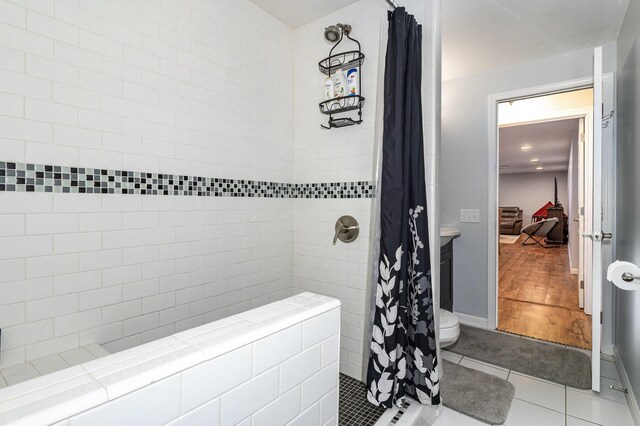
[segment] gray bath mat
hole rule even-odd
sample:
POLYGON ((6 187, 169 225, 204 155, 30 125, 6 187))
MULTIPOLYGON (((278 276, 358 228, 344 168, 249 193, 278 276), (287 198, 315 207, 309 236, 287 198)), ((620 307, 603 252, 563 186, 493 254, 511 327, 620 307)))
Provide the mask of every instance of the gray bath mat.
POLYGON ((591 389, 591 359, 586 355, 578 351, 502 333, 461 325, 461 332, 458 341, 446 349, 458 354, 549 381, 579 389, 591 389))
POLYGON ((451 409, 486 423, 494 425, 500 425, 505 423, 515 392, 514 385, 507 381, 491 375, 455 364, 444 360, 444 376, 441 381, 441 392, 443 404, 451 409))

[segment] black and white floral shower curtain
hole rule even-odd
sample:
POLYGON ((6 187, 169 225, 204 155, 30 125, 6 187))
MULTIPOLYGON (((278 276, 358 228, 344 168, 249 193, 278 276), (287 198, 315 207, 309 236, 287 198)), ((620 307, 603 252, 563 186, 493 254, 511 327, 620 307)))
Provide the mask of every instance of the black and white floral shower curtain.
POLYGON ((368 400, 375 405, 390 408, 394 403, 402 407, 406 394, 426 404, 440 404, 436 351, 426 200, 421 93, 422 53, 422 28, 402 6, 390 13, 384 82, 384 109, 381 176, 379 193, 380 211, 379 269, 374 287, 375 301, 367 378, 368 400))

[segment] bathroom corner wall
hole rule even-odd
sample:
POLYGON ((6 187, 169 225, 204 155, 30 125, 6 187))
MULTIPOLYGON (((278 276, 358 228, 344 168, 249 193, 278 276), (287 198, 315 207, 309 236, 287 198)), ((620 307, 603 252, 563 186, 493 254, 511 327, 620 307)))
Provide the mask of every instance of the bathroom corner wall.
MULTIPOLYGON (((37 2, 1 1, 0 5, 0 169, 17 175, 0 183, 0 325, 2 329, 1 368, 96 342, 115 352, 290 295, 294 291, 310 290, 342 299, 341 371, 361 379, 368 345, 366 329, 369 297, 371 198, 279 198, 278 188, 264 194, 245 180, 287 183, 375 181, 374 166, 378 143, 373 139, 381 31, 388 29, 385 0, 363 0, 294 31, 245 0, 207 2, 200 0, 43 0, 37 2), (325 26, 339 22, 351 23, 367 57, 363 69, 363 94, 367 97, 363 125, 328 131, 319 128, 325 118, 316 107, 322 93, 322 76, 316 65, 332 47, 321 37, 325 26), (199 196, 186 186, 182 195, 142 195, 140 185, 132 193, 47 193, 45 183, 27 187, 41 167, 53 183, 56 175, 87 167, 107 179, 131 172, 153 173, 148 184, 157 187, 153 179, 210 178, 236 179, 214 184, 240 196, 199 196), (361 227, 360 238, 354 244, 331 246, 335 220, 344 213, 357 217, 361 227)), ((439 265, 437 188, 439 55, 436 28, 439 0, 404 2, 425 28, 423 93, 432 265, 439 265)), ((77 192, 70 179, 51 186, 77 192)), ((433 268, 433 281, 438 284, 439 268, 433 268)))
MULTIPOLYGON (((0 161, 194 176, 290 182, 293 171, 293 67, 293 32, 247 0, 204 1, 134 0, 39 0, 35 2, 2 1, 0 8, 0 161)), ((96 342, 113 351, 145 343, 291 294, 293 221, 292 199, 119 194, 70 194, 35 192, 4 192, 0 190, 0 323, 2 328, 1 367, 8 366, 96 342)))
MULTIPOLYGON (((375 166, 378 144, 375 138, 375 120, 378 86, 378 67, 387 46, 380 47, 381 31, 387 31, 387 3, 383 0, 362 0, 295 30, 294 35, 295 52, 294 165, 294 182, 376 181, 375 166), (324 28, 339 22, 353 26, 352 36, 360 41, 365 58, 362 68, 362 94, 366 99, 361 125, 338 129, 327 130, 320 128, 320 124, 326 124, 327 117, 319 113, 317 103, 322 100, 323 86, 323 74, 318 71, 318 62, 327 56, 332 45, 325 41, 323 35, 324 28)), ((369 339, 366 330, 369 319, 371 225, 374 199, 296 199, 293 203, 294 214, 293 283, 296 291, 311 291, 340 299, 342 306, 340 371, 361 381, 366 373, 369 339), (356 217, 361 228, 360 237, 353 243, 332 245, 335 221, 341 216, 347 214, 356 217)), ((439 130, 439 45, 438 24, 439 0, 424 1, 412 0, 402 3, 423 25, 423 98, 425 133, 425 153, 431 257, 431 265, 439 265, 439 251, 437 177, 439 130)), ((436 289, 439 282, 439 268, 431 268, 436 289)), ((355 48, 344 41, 346 51, 355 48)))
MULTIPOLYGON (((638 119, 640 111, 640 3, 630 2, 617 42, 617 96, 618 102, 616 110, 617 130, 617 221, 615 230, 618 260, 640 264, 640 227, 638 220, 640 177, 637 170, 640 163, 640 123, 638 119)), ((636 422, 640 421, 638 407, 640 403, 640 335, 640 293, 625 291, 615 288, 615 347, 626 374, 623 386, 628 386, 630 391, 629 397, 635 397, 635 401, 630 403, 636 422)))

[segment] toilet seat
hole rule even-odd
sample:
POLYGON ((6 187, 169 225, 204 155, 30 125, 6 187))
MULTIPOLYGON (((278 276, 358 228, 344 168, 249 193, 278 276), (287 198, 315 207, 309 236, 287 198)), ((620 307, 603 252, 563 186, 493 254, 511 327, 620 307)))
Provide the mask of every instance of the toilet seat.
POLYGON ((440 308, 440 315, 439 313, 440 323, 439 329, 440 333, 440 343, 441 347, 446 347, 456 342, 459 336, 460 332, 460 328, 459 321, 456 315, 449 311, 440 308))
POLYGON ((440 329, 457 327, 459 324, 459 320, 457 316, 448 310, 440 309, 440 329))

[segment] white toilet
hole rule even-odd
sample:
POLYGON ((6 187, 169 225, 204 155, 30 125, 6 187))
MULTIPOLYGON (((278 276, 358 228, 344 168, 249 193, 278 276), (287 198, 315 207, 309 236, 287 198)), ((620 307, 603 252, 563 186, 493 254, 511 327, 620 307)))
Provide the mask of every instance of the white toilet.
MULTIPOLYGON (((451 312, 444 309, 440 308, 439 312, 439 321, 440 347, 445 348, 454 344, 458 340, 460 333, 460 325, 457 316, 451 312)), ((440 246, 443 247, 453 239, 461 235, 459 227, 444 225, 440 227, 440 246)))
POLYGON ((440 347, 445 348, 453 344, 458 340, 460 333, 460 326, 459 321, 457 316, 451 312, 441 308, 439 312, 440 323, 439 327, 440 335, 440 347))

